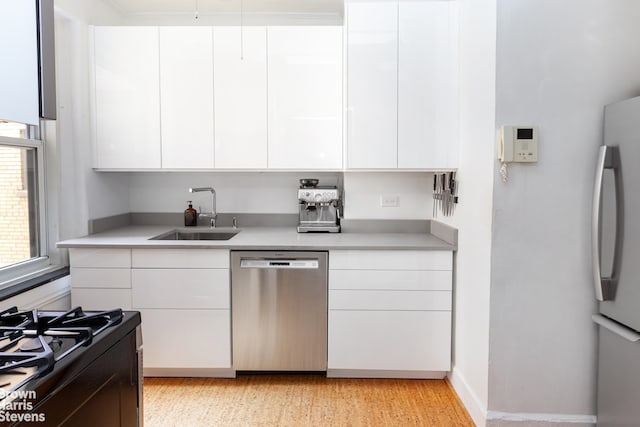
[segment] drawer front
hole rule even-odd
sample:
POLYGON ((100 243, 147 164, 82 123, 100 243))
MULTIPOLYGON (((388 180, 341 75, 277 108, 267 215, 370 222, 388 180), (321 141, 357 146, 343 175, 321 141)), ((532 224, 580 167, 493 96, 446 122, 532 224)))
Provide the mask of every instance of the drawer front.
POLYGON ((72 306, 80 306, 85 310, 109 310, 119 308, 126 310, 131 310, 131 289, 100 289, 78 288, 73 288, 71 294, 72 306))
POLYGON ((231 368, 231 341, 230 310, 159 310, 147 309, 141 311, 144 349, 143 368, 231 368))
POLYGON ((72 281, 72 287, 89 288, 131 288, 131 269, 127 268, 78 268, 72 267, 70 270, 72 281))
POLYGON ((450 311, 452 303, 452 296, 450 291, 383 291, 375 290, 363 291, 345 290, 329 290, 329 310, 406 310, 410 311, 415 310, 424 310, 429 311, 433 310, 450 311))
POLYGON ((450 291, 452 288, 452 271, 412 271, 390 270, 329 270, 329 289, 358 290, 437 290, 450 291))
POLYGON ((134 249, 132 253, 132 267, 137 268, 229 268, 229 251, 221 249, 134 249))
POLYGON ((134 269, 132 273, 132 303, 134 308, 179 308, 194 309, 198 308, 217 309, 230 309, 230 302, 229 270, 221 269, 197 269, 193 270, 173 269, 157 269, 152 270, 134 269))
POLYGON ((401 250, 395 251, 351 250, 343 251, 340 250, 336 251, 330 251, 329 269, 378 270, 452 270, 452 251, 407 251, 401 250))
POLYGON ((131 268, 131 249, 93 248, 69 248, 70 260, 70 266, 75 267, 114 268, 131 268))
POLYGON ((328 369, 381 370, 411 370, 446 371, 450 370, 451 348, 451 317, 449 312, 436 312, 412 311, 408 312, 388 311, 381 312, 371 311, 329 311, 328 350, 328 369))

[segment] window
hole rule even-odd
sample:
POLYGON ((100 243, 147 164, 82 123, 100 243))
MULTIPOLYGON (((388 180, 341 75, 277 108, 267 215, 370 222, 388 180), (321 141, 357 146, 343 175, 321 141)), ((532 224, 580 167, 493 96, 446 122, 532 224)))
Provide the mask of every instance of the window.
POLYGON ((38 127, 0 120, 0 285, 6 286, 27 278, 34 273, 46 269, 49 265, 46 237, 46 225, 43 205, 40 201, 44 200, 43 187, 43 142, 37 138, 38 127))

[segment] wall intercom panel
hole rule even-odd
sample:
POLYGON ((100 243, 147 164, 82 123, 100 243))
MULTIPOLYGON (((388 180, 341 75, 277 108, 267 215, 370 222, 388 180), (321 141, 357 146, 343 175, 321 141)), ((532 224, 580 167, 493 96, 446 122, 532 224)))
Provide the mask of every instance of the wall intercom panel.
POLYGON ((514 162, 519 162, 530 163, 538 161, 538 131, 537 127, 529 126, 501 126, 499 133, 499 143, 498 156, 501 161, 505 163, 514 162))

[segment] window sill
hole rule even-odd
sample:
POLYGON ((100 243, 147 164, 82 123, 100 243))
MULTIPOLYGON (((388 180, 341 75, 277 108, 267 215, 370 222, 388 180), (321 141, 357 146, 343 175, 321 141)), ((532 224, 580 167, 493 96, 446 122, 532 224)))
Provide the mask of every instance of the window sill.
POLYGON ((44 270, 41 274, 23 281, 17 283, 0 290, 0 302, 53 281, 62 277, 69 275, 69 268, 56 266, 52 268, 44 270))

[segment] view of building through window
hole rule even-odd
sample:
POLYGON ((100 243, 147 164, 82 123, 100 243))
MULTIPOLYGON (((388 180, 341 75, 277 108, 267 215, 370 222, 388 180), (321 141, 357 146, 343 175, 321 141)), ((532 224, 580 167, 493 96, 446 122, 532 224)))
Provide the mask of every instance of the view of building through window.
MULTIPOLYGON (((35 199, 34 188, 36 172, 34 167, 36 159, 34 148, 8 145, 0 141, 0 268, 5 266, 28 260, 37 255, 37 244, 35 220, 35 199)), ((26 125, 0 121, 0 136, 25 139, 26 135, 26 125)))

